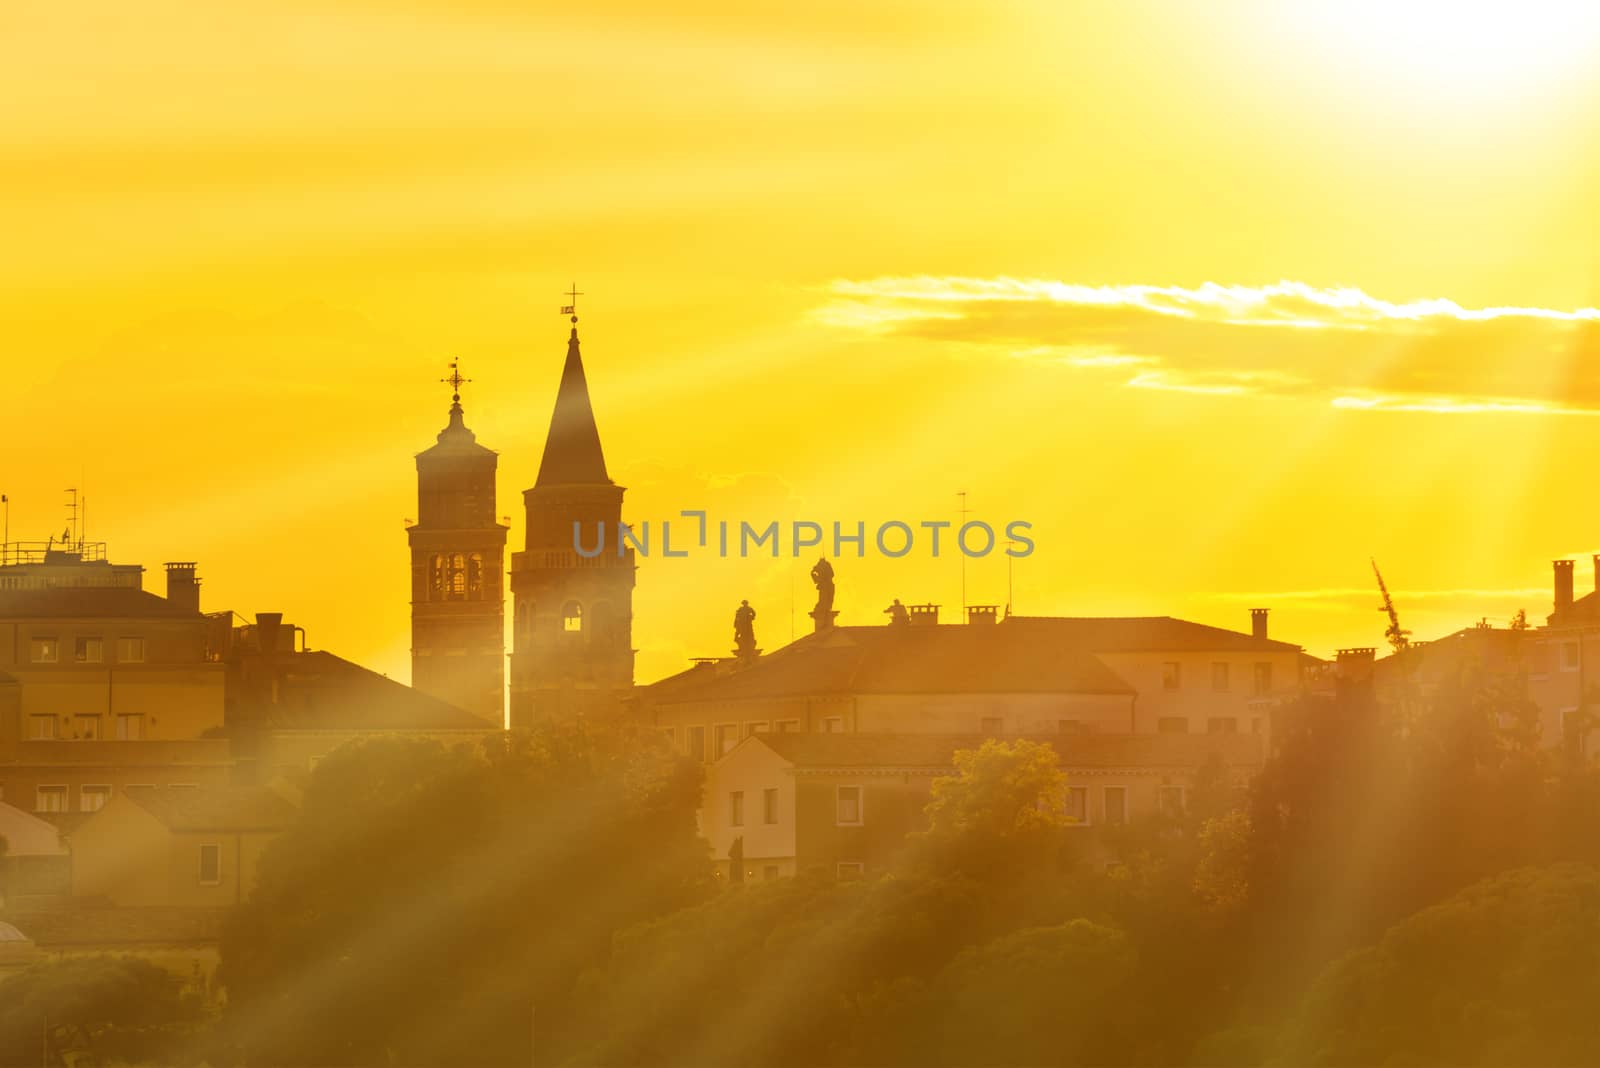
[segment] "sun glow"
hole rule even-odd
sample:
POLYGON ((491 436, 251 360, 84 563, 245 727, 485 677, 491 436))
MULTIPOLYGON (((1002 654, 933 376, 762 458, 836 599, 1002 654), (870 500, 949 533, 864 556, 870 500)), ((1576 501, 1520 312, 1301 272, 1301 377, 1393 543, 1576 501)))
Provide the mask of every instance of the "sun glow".
POLYGON ((1355 82, 1388 92, 1398 89, 1412 96, 1432 96, 1447 100, 1519 97, 1552 89, 1580 70, 1600 52, 1600 6, 1569 0, 1506 2, 1427 0, 1355 0, 1341 4, 1299 3, 1276 9, 1276 17, 1290 37, 1308 38, 1355 82))

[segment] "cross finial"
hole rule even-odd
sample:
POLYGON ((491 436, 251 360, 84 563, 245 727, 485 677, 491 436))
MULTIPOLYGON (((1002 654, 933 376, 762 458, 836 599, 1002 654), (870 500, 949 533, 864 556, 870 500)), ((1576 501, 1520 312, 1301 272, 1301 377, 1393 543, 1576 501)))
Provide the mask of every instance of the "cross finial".
POLYGON ((459 403, 460 398, 459 391, 462 384, 471 383, 471 379, 462 377, 459 372, 459 359, 453 359, 449 366, 451 371, 450 376, 439 380, 443 383, 451 385, 453 390, 453 402, 459 403))
POLYGON ((584 295, 582 292, 576 290, 575 283, 573 283, 571 289, 562 295, 569 297, 571 303, 562 306, 561 310, 561 314, 570 315, 573 323, 578 322, 575 309, 576 297, 584 295))

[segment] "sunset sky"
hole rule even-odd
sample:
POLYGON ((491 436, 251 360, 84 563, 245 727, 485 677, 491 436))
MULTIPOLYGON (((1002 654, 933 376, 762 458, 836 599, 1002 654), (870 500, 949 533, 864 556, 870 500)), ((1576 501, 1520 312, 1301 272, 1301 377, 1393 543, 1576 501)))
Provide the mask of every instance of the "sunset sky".
MULTIPOLYGON (((960 490, 979 519, 1032 522, 1037 550, 1011 573, 1016 610, 1030 614, 1169 614, 1246 629, 1249 606, 1271 606, 1273 634, 1316 652, 1383 642, 1368 557, 1376 558, 1417 638, 1549 606, 1550 559, 1600 552, 1600 9, 1579 4, 610 3, 408 0, 332 3, 23 3, 0 6, 0 233, 7 417, 0 425, 0 476, 14 541, 61 532, 68 485, 88 495, 90 535, 158 576, 163 559, 199 560, 206 609, 282 610, 316 646, 409 678, 407 518, 415 518, 414 457, 446 422, 448 360, 461 358, 467 423, 500 455, 500 508, 521 545, 521 492, 535 477, 566 343, 561 292, 577 281, 585 362, 608 461, 635 523, 699 507, 728 520, 955 520, 960 490)), ((767 650, 808 629, 811 560, 724 559, 642 560, 634 608, 640 682, 731 649, 733 608, 748 596, 767 650)), ((918 552, 837 562, 841 623, 879 623, 889 599, 960 606, 960 561, 918 552)), ((970 602, 1005 603, 1008 567, 1000 555, 967 566, 970 602)))

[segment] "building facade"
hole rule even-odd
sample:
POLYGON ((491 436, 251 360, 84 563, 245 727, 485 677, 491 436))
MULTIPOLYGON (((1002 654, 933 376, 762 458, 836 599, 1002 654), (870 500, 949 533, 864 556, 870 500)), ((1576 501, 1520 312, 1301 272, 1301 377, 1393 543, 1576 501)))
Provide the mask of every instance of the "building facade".
MULTIPOLYGON (((839 879, 883 874, 906 847, 906 836, 927 826, 925 812, 934 779, 954 774, 954 753, 982 745, 983 736, 857 734, 760 734, 747 738, 708 771, 701 825, 720 869, 731 878, 758 882, 811 871, 839 879)), ((1261 736, 1073 735, 1030 739, 1054 747, 1067 782, 1064 814, 1071 829, 1093 840, 1098 830, 1183 813, 1201 768, 1214 763, 1239 784, 1260 770, 1267 749, 1261 736)))
POLYGON ((198 584, 192 563, 167 565, 168 596, 163 598, 142 590, 142 568, 108 563, 103 544, 82 543, 71 549, 8 547, 7 564, 0 567, 0 800, 64 823, 71 814, 97 811, 118 789, 131 785, 198 785, 226 782, 233 768, 224 728, 224 671, 207 649, 208 621, 198 610, 198 584))
POLYGON ((632 596, 635 580, 634 549, 618 543, 624 489, 609 478, 586 382, 576 325, 572 331, 536 485, 524 492, 526 539, 523 550, 512 555, 511 579, 514 607, 510 723, 514 729, 543 720, 619 714, 633 687, 632 596))

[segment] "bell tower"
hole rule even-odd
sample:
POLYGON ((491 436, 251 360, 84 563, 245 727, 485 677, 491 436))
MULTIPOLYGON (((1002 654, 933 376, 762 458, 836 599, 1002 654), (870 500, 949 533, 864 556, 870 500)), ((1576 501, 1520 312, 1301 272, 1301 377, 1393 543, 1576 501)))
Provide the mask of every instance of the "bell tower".
POLYGON ((633 687, 634 651, 631 645, 631 599, 636 575, 633 549, 618 550, 618 533, 624 489, 610 481, 588 392, 574 313, 569 343, 542 461, 534 487, 525 491, 526 535, 525 550, 513 554, 511 572, 514 611, 510 724, 515 729, 543 720, 615 714, 633 687), (580 555, 575 546, 575 525, 589 553, 604 530, 604 550, 594 555, 580 555))
POLYGON ((437 443, 416 456, 418 479, 418 522, 408 530, 412 569, 412 667, 414 688, 482 717, 488 726, 501 727, 504 722, 504 547, 508 529, 496 519, 496 452, 479 444, 464 423, 459 390, 468 380, 460 376, 457 362, 451 362, 451 376, 443 380, 454 390, 447 426, 437 435, 437 443))

